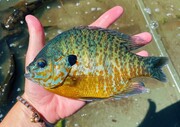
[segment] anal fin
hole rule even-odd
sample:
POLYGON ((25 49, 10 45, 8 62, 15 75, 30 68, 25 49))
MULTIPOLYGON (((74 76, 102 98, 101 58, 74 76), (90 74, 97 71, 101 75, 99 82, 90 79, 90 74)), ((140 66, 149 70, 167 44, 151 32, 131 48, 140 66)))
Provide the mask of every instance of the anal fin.
POLYGON ((135 95, 143 93, 148 93, 149 91, 149 90, 147 87, 146 89, 143 82, 135 82, 131 84, 127 89, 122 92, 118 94, 113 96, 115 99, 124 98, 135 95))

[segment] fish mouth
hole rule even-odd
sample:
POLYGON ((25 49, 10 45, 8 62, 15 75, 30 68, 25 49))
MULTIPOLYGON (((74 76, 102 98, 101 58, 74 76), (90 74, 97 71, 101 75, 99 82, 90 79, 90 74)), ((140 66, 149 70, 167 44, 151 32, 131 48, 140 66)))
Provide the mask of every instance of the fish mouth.
POLYGON ((24 77, 28 79, 29 80, 33 81, 35 83, 39 83, 33 79, 33 74, 30 70, 30 67, 28 65, 26 68, 26 74, 25 72, 24 77))
POLYGON ((26 68, 26 73, 24 74, 25 78, 30 79, 30 67, 28 65, 26 68))
POLYGON ((26 68, 27 73, 28 72, 30 72, 30 67, 28 65, 26 68))
POLYGON ((25 78, 26 78, 31 81, 35 83, 39 83, 33 79, 31 73, 26 73, 24 74, 25 78))

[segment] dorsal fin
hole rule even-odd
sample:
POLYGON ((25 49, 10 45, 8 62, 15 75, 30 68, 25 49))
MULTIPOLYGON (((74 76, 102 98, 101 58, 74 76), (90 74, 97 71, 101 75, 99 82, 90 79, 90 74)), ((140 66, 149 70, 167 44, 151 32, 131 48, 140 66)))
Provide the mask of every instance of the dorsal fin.
POLYGON ((80 27, 75 27, 72 29, 77 30, 84 30, 82 29, 93 30, 91 31, 95 30, 98 31, 96 30, 101 31, 107 33, 113 36, 115 36, 120 39, 119 40, 120 49, 125 49, 123 50, 130 51, 135 50, 145 45, 143 44, 145 43, 141 43, 145 41, 141 38, 137 36, 134 36, 132 37, 126 34, 120 32, 116 30, 112 30, 98 27, 94 26, 78 26, 80 27))

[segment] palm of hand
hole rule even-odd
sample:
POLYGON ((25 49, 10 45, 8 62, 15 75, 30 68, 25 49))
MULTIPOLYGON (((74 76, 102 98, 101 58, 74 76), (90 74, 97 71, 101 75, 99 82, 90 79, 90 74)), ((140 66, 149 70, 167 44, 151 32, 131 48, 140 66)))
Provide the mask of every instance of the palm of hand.
MULTIPOLYGON (((51 93, 47 91, 42 87, 26 79, 25 84, 25 89, 24 98, 34 106, 38 112, 40 112, 45 118, 47 120, 52 123, 53 123, 62 118, 69 116, 80 108, 85 104, 85 102, 77 100, 70 99, 51 93)), ((28 25, 30 36, 29 41, 29 45, 26 57, 26 66, 29 64, 43 47, 44 45, 44 32, 42 27, 39 21, 34 17, 30 15, 26 17, 26 21, 28 25)), ((122 7, 116 6, 102 15, 101 17, 92 24, 90 25, 95 26, 106 28, 112 23, 119 17, 122 15, 123 11, 122 7)), ((141 42, 147 44, 151 39, 151 35, 148 33, 142 33, 138 35, 135 36, 139 36, 145 41, 141 42)), ((143 51, 137 54, 147 56, 147 51, 143 51)))

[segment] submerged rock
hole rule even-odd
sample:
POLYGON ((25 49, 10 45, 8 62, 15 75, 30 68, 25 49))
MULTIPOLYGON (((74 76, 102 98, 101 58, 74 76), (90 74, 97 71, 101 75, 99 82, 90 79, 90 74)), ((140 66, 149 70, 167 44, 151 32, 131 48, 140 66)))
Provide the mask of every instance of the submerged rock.
MULTIPOLYGON (((14 68, 14 61, 12 53, 10 51, 8 46, 6 42, 2 42, 1 44, 0 51, 0 65, 1 69, 0 74, 0 104, 4 103, 4 101, 6 101, 12 85, 11 84, 13 80, 14 68)), ((1 41, 3 41, 2 39, 1 41)))

